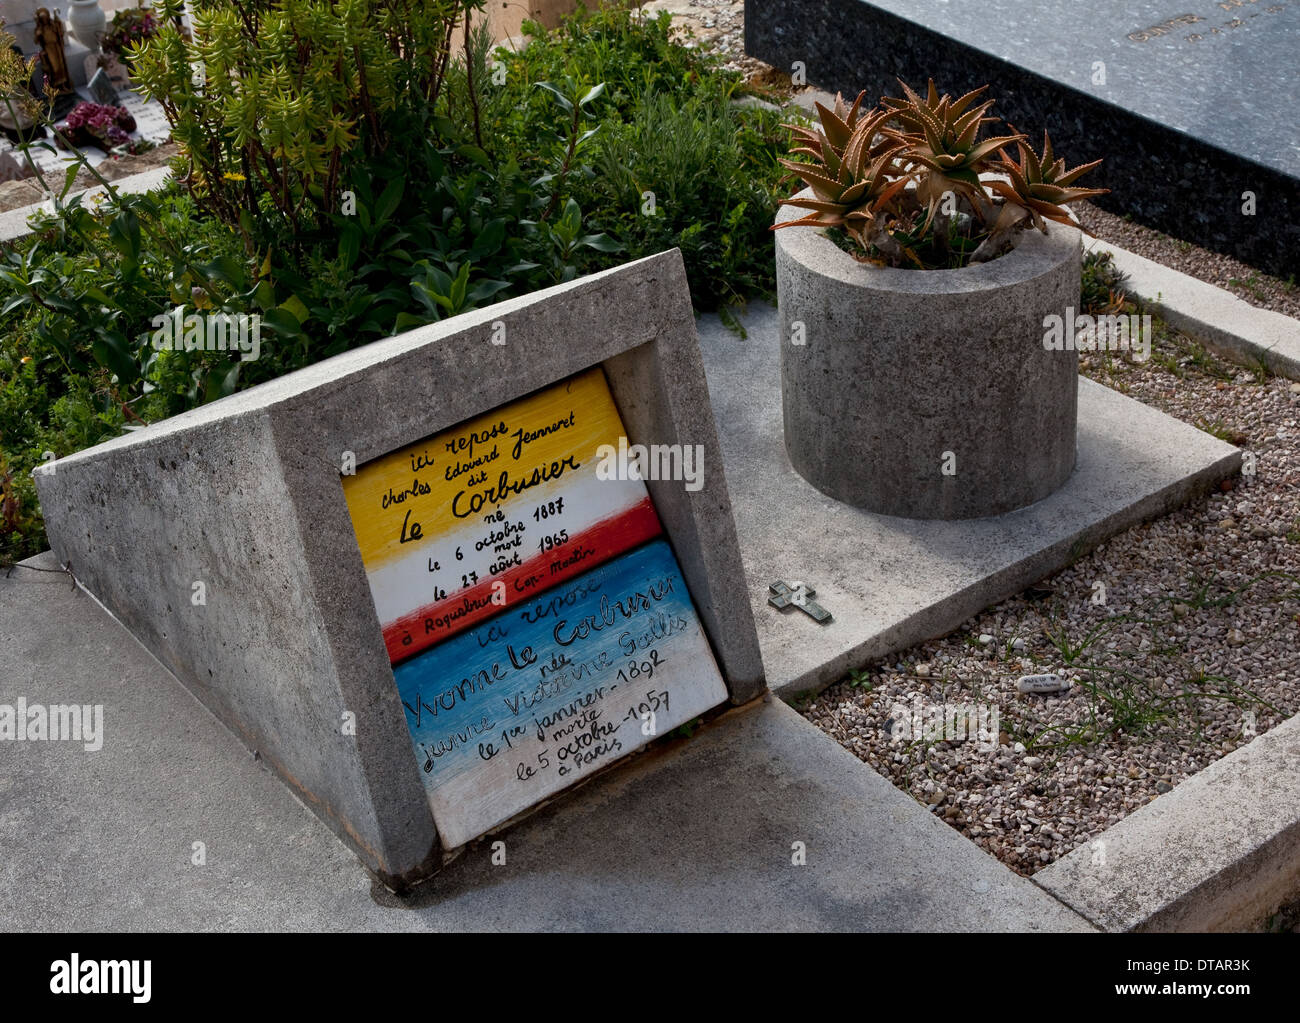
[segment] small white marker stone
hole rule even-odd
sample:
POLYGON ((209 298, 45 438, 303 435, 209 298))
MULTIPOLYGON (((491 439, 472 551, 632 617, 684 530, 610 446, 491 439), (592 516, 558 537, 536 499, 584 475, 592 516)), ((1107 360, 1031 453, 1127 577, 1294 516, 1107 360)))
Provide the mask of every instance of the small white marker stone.
POLYGON ((1068 691, 1070 687, 1069 681, 1057 674, 1039 674, 1020 677, 1016 685, 1020 693, 1047 693, 1068 691))

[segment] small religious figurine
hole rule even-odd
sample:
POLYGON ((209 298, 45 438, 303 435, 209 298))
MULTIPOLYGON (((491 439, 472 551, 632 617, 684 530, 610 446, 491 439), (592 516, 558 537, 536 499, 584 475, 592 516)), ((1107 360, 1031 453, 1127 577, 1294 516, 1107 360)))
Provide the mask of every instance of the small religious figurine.
POLYGON ((73 92, 65 55, 63 25, 57 16, 52 17, 48 9, 43 7, 36 11, 34 40, 40 48, 40 60, 47 79, 47 91, 52 94, 56 92, 73 92))

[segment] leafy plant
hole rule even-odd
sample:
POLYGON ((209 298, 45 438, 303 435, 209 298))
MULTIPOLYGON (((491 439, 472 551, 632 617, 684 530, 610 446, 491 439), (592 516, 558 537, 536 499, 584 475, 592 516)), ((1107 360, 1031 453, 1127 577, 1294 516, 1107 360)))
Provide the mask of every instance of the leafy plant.
POLYGON ((162 104, 186 162, 192 193, 215 217, 247 234, 251 220, 276 215, 269 228, 296 237, 313 216, 321 226, 343 203, 342 181, 349 160, 386 149, 399 126, 412 120, 422 121, 435 104, 448 72, 454 30, 459 18, 483 7, 484 0, 260 0, 204 0, 193 9, 193 39, 187 39, 171 20, 182 8, 181 0, 159 0, 157 11, 162 24, 155 36, 132 51, 136 78, 145 92, 162 104))
MULTIPOLYGON (((482 94, 484 120, 492 125, 486 144, 495 162, 512 155, 530 173, 553 174, 564 152, 546 109, 554 95, 538 84, 572 82, 574 91, 604 83, 598 106, 598 131, 580 146, 562 190, 583 209, 588 233, 605 233, 622 246, 623 258, 636 259, 677 246, 682 252, 695 308, 711 310, 774 293, 774 260, 767 233, 777 209, 783 171, 778 161, 784 150, 779 112, 734 104, 743 86, 740 74, 721 69, 715 56, 673 41, 671 17, 665 12, 653 17, 617 4, 575 13, 553 31, 525 23, 530 45, 517 52, 503 48, 495 50, 496 74, 483 72, 493 82, 482 94)), ((607 254, 590 249, 573 254, 580 272, 608 264, 607 254)))
POLYGON ((1071 222, 1065 205, 1106 191, 1075 187, 1074 183, 1100 160, 1069 170, 1054 155, 1046 133, 1041 157, 1027 146, 1023 134, 981 138, 982 129, 998 120, 987 115, 994 101, 977 102, 984 87, 956 99, 939 92, 932 80, 924 99, 903 82, 904 98, 882 98, 881 107, 862 113, 863 92, 850 107, 837 95, 833 110, 817 103, 820 129, 790 124, 795 145, 790 155, 808 158, 781 162, 812 189, 812 198, 797 195, 781 202, 813 212, 777 227, 814 226, 841 231, 847 247, 858 259, 898 267, 956 267, 992 259, 1012 244, 1015 233, 1031 225, 1046 232, 1046 221, 1071 222), (1017 146, 1019 162, 1007 154, 1006 146, 1017 146))
POLYGON ((774 292, 774 259, 768 232, 776 211, 781 170, 779 163, 779 115, 735 107, 725 100, 647 90, 630 108, 628 121, 604 124, 596 145, 592 176, 581 176, 572 187, 584 209, 591 210, 600 227, 624 244, 630 259, 677 247, 682 251, 693 301, 698 309, 711 309, 774 292))
POLYGON ((153 10, 144 6, 142 0, 138 6, 117 11, 108 30, 102 36, 100 42, 101 49, 106 52, 117 54, 129 68, 133 63, 134 49, 155 36, 159 28, 157 15, 153 10))

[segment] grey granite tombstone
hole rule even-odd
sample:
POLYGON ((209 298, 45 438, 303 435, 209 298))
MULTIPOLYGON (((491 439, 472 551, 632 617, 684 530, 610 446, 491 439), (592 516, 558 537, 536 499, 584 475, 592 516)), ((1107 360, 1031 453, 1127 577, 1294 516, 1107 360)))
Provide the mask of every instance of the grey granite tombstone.
POLYGON ((358 466, 586 368, 602 365, 631 443, 702 444, 705 484, 695 492, 669 480, 646 482, 733 703, 749 701, 766 687, 681 256, 676 250, 519 299, 511 300, 375 343, 52 463, 36 480, 51 546, 79 581, 290 786, 386 883, 398 888, 438 868, 444 857, 422 784, 340 478, 350 460, 358 466), (355 714, 355 735, 340 727, 342 712, 355 714))
POLYGON ((810 83, 849 94, 900 95, 896 76, 919 88, 930 78, 953 95, 987 84, 998 102, 993 111, 1040 143, 1044 128, 1071 164, 1106 159, 1084 183, 1113 190, 1097 204, 1284 277, 1300 266, 1300 0, 861 0, 788 0, 782 4, 745 0, 746 52, 786 70, 801 61, 810 83))

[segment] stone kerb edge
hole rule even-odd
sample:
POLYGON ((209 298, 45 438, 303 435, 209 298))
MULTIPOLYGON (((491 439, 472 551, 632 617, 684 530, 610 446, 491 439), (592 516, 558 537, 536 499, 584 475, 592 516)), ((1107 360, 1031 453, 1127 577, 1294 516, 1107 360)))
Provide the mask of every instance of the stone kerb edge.
MULTIPOLYGON (((0 242, 14 242, 30 236, 35 233, 28 224, 29 218, 47 206, 48 200, 0 212, 0 242)), ((123 194, 139 194, 154 191, 165 187, 171 176, 171 168, 164 166, 154 168, 113 181, 113 188, 123 194)), ((98 184, 85 189, 75 190, 65 197, 65 202, 81 195, 84 204, 89 205, 92 200, 106 192, 104 186, 98 184)))
POLYGON ((1300 320, 1275 311, 1254 306, 1228 291, 1094 237, 1088 237, 1088 250, 1111 254, 1116 267, 1126 275, 1124 289, 1148 304, 1172 326, 1198 338, 1211 350, 1230 361, 1251 366, 1261 363, 1273 374, 1300 381, 1300 320))
POLYGON ((1279 906, 1300 894, 1300 776, 1293 770, 1300 752, 1300 718, 1297 714, 1210 765, 1034 875, 1033 882, 1104 930, 1179 932, 1238 931, 1258 928, 1279 906))

